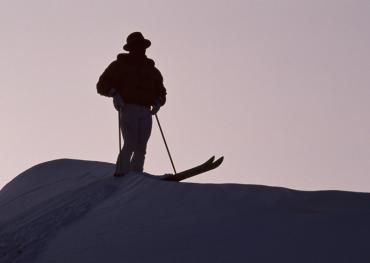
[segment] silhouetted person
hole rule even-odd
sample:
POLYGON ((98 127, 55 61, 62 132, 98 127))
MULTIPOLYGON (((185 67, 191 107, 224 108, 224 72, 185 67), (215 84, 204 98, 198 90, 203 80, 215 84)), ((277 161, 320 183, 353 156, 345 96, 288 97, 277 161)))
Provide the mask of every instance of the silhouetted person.
POLYGON ((131 171, 142 172, 143 170, 147 144, 151 133, 152 125, 152 115, 157 113, 161 106, 165 105, 166 99, 166 90, 163 84, 163 79, 161 73, 155 66, 155 62, 146 56, 146 50, 151 44, 150 40, 144 38, 140 32, 134 32, 129 35, 123 49, 129 52, 118 54, 117 59, 109 65, 100 77, 96 87, 99 94, 113 98, 114 106, 121 114, 121 129, 124 141, 123 147, 117 159, 115 176, 122 176, 131 171))

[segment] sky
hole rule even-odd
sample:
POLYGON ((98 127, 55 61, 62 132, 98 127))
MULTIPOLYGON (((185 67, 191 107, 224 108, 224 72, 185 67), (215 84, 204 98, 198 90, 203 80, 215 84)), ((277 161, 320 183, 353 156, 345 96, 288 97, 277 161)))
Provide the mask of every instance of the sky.
MULTIPOLYGON (((60 158, 115 162, 118 151, 118 120, 110 99, 96 94, 96 83, 100 75, 122 50, 128 34, 139 30, 153 43, 147 52, 148 57, 153 58, 163 75, 168 94, 166 105, 160 110, 159 115, 177 170, 181 171, 203 162, 212 155, 225 156, 224 164, 214 171, 192 178, 192 182, 209 183, 236 183, 273 185, 306 190, 335 189, 370 192, 370 0, 249 0, 237 1, 193 0, 181 1, 159 0, 154 1, 34 0, 0 0, 1 53, 0 66, 1 95, 0 100, 0 157, 1 163, 0 188, 24 170, 39 163, 60 158)), ((153 131, 148 147, 145 171, 154 174, 170 173, 172 168, 154 118, 153 131)))

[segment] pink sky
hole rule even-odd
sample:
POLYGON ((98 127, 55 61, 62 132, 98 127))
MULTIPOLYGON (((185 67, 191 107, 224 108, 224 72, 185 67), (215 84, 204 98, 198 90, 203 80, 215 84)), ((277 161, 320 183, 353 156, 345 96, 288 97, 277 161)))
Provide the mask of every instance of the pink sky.
MULTIPOLYGON (((370 29, 370 2, 366 0, 351 0, 213 1, 107 1, 53 0, 18 1, 2 0, 0 6, 1 47, 0 76, 2 91, 0 99, 0 158, 2 162, 0 187, 32 165, 58 158, 70 158, 114 162, 118 151, 117 116, 110 100, 96 94, 95 85, 100 74, 122 49, 127 35, 134 31, 140 31, 153 42, 147 53, 162 72, 168 92, 168 102, 159 114, 178 171, 188 168, 214 155, 225 155, 224 165, 215 171, 193 178, 193 182, 266 184, 302 189, 334 189, 370 191, 370 29)), ((155 122, 148 148, 146 172, 158 174, 171 171, 171 166, 155 122)))

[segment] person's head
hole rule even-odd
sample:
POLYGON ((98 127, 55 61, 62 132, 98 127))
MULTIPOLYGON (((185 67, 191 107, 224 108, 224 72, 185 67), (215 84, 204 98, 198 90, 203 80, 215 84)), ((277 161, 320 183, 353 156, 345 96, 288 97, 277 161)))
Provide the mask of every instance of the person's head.
POLYGON ((147 39, 145 39, 141 32, 132 32, 127 38, 127 42, 124 46, 123 49, 130 52, 130 53, 137 54, 145 54, 147 48, 151 45, 151 41, 147 39))

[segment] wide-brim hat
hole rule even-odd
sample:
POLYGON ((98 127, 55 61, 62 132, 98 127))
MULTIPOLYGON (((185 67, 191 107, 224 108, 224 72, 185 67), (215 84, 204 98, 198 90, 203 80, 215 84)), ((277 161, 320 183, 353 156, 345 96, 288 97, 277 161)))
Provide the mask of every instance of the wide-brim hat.
POLYGON ((144 48, 145 49, 151 46, 151 41, 147 39, 146 40, 141 32, 132 32, 127 38, 127 42, 123 47, 124 50, 129 51, 135 46, 140 46, 144 48))

